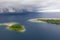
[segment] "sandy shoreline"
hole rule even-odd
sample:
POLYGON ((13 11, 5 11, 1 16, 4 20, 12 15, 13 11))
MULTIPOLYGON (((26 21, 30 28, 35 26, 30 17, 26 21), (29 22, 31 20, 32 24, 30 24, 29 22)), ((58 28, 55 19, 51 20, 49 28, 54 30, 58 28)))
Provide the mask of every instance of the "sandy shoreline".
POLYGON ((0 25, 3 25, 10 26, 14 24, 18 24, 15 22, 10 22, 6 23, 0 23, 0 25))
POLYGON ((37 17, 36 19, 30 19, 27 21, 32 22, 41 22, 46 23, 42 21, 37 21, 37 17))
POLYGON ((35 18, 27 20, 30 22, 40 22, 45 23, 47 22, 39 21, 36 19, 41 19, 48 20, 46 19, 53 20, 60 20, 60 18, 35 18))
MULTIPOLYGON (((19 32, 25 32, 27 30, 23 27, 25 26, 22 26, 24 30, 19 30, 19 32)), ((10 27, 6 27, 6 29, 13 31, 13 30, 10 29, 10 27)))
MULTIPOLYGON (((13 31, 10 29, 10 25, 11 26, 14 24, 19 24, 15 22, 9 22, 7 23, 0 23, 0 25, 5 25, 6 27, 6 29, 13 31)), ((24 26, 22 26, 23 30, 19 30, 19 32, 25 32, 26 30, 24 26)))

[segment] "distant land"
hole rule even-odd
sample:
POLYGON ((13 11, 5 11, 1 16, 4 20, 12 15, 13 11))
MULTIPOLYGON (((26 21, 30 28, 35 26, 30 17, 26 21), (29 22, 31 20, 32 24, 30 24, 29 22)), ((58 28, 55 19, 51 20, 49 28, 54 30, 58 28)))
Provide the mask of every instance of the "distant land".
POLYGON ((60 26, 60 18, 34 18, 36 19, 31 19, 27 21, 34 22, 45 22, 53 24, 59 24, 60 26))

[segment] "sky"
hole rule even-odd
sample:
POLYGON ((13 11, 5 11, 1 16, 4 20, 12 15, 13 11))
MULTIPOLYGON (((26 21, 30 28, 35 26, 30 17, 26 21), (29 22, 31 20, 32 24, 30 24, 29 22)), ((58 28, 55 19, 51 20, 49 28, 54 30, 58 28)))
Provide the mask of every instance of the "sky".
POLYGON ((9 12, 15 12, 17 10, 18 11, 22 9, 27 9, 29 11, 33 11, 33 9, 37 11, 38 12, 60 12, 60 0, 0 0, 0 12, 8 11, 7 10, 7 8, 9 12), (16 9, 16 10, 15 11, 15 9, 16 9))

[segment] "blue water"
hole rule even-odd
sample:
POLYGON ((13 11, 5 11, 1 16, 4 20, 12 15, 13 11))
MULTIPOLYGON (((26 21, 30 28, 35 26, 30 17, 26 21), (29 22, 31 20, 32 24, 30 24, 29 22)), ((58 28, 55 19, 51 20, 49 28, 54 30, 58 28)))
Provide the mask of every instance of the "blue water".
POLYGON ((53 24, 43 23, 35 23, 26 21, 29 19, 36 18, 60 18, 60 13, 25 13, 27 14, 14 15, 0 15, 0 23, 9 22, 16 22, 20 23, 20 24, 25 26, 26 30, 26 32, 21 33, 23 32, 18 32, 7 30, 5 26, 0 26, 0 40, 60 40, 60 25, 53 24))

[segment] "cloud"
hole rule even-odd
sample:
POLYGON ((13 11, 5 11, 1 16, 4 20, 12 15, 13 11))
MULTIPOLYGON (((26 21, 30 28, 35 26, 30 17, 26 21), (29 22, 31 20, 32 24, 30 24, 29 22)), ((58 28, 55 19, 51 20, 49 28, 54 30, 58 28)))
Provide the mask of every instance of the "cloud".
POLYGON ((23 9, 25 9, 29 11, 33 11, 42 12, 60 12, 60 0, 0 0, 0 13, 5 11, 8 12, 17 12, 15 11, 19 12, 23 9))
POLYGON ((33 6, 34 4, 32 0, 27 1, 29 0, 0 0, 0 13, 5 12, 19 12, 23 9, 25 9, 29 11, 32 11, 32 8, 35 8, 33 6))
POLYGON ((44 0, 46 1, 42 0, 41 5, 40 3, 41 8, 37 10, 40 12, 60 12, 60 0, 44 0))

